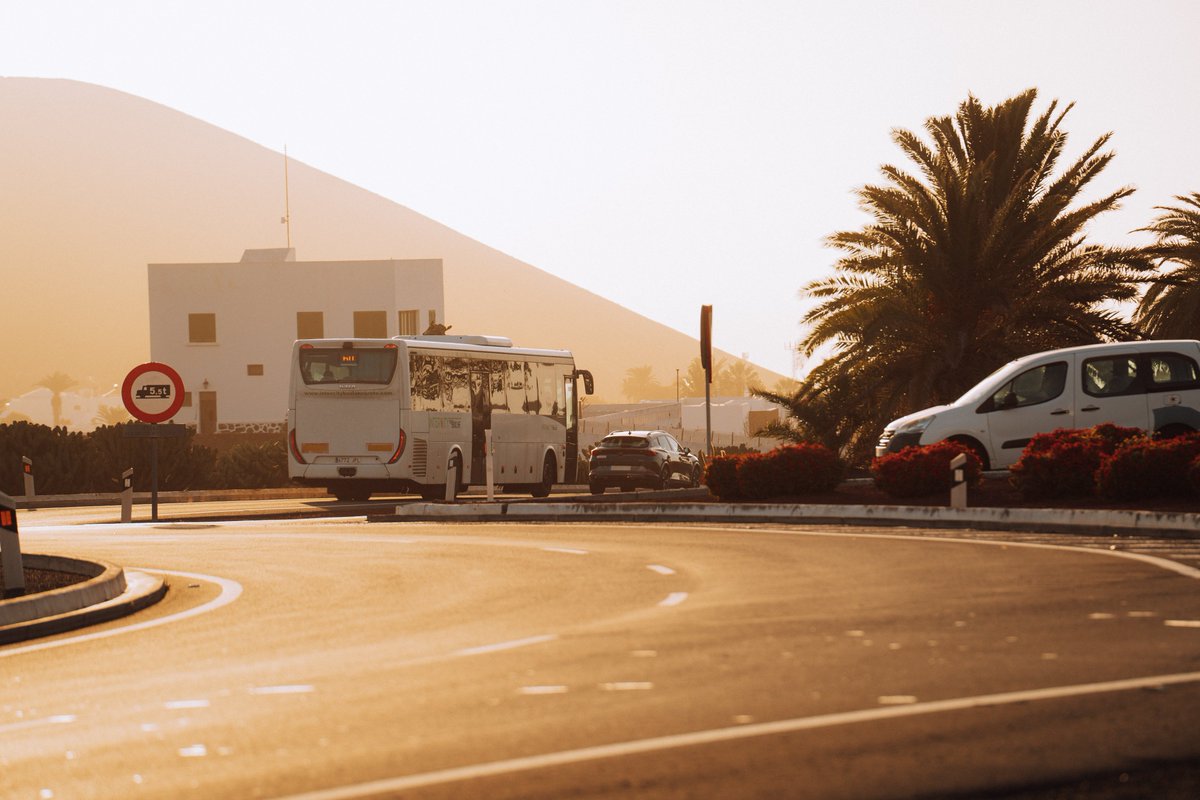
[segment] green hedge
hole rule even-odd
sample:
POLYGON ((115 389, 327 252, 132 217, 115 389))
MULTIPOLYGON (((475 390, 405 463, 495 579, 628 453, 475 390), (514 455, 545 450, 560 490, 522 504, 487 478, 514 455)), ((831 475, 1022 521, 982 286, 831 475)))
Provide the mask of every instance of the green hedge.
MULTIPOLYGON (((124 436, 123 425, 103 426, 87 434, 22 421, 0 425, 0 491, 13 496, 24 495, 22 456, 29 457, 34 463, 35 488, 38 495, 119 492, 122 487, 121 475, 127 469, 134 468, 133 488, 137 491, 151 490, 151 439, 124 436)), ((288 486, 286 449, 280 444, 240 444, 219 455, 214 450, 195 444, 193 431, 189 429, 184 437, 159 439, 158 488, 163 491, 220 488, 262 488, 288 486)))

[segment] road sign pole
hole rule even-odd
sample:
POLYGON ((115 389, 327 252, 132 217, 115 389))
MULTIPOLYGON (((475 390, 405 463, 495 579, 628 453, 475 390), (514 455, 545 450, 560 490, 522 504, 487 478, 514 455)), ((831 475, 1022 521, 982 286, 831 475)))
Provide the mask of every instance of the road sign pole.
POLYGON ((159 450, 159 439, 155 437, 151 439, 152 444, 151 453, 151 488, 152 522, 158 522, 158 472, 159 450))

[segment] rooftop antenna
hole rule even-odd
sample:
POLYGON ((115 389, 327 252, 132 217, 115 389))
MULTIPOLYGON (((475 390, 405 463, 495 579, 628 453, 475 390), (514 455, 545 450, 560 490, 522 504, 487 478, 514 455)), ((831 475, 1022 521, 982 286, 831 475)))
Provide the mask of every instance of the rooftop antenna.
POLYGON ((285 188, 285 214, 281 219, 281 223, 285 224, 286 230, 287 247, 291 249, 290 222, 290 196, 288 182, 288 164, 287 147, 285 143, 284 148, 284 166, 285 188))

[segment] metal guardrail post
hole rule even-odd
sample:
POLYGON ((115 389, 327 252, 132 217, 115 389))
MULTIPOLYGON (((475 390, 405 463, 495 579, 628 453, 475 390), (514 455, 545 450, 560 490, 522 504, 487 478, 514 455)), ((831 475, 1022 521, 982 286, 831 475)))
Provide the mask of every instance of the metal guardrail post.
POLYGON ((6 598, 24 595, 25 590, 24 572, 18 533, 17 514, 15 502, 7 495, 0 492, 0 573, 3 577, 4 591, 2 596, 6 598))

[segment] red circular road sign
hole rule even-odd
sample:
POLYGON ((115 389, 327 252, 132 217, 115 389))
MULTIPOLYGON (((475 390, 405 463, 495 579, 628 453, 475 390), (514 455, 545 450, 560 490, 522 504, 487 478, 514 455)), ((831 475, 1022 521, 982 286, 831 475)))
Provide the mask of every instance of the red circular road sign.
POLYGON ((161 362, 147 362, 134 367, 127 375, 122 386, 122 397, 124 405, 131 415, 147 424, 163 422, 174 416, 182 407, 184 399, 184 388, 182 379, 176 370, 161 362))

